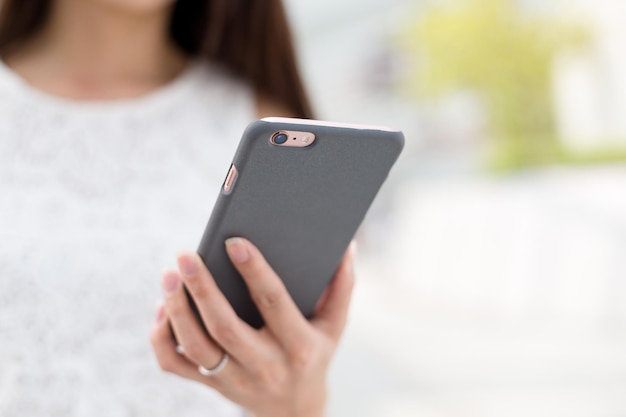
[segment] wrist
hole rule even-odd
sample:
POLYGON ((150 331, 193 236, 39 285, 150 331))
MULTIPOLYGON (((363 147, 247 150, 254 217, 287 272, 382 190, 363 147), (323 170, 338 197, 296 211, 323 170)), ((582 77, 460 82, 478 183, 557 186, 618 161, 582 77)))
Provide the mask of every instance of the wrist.
POLYGON ((246 417, 325 417, 325 406, 320 407, 315 409, 309 409, 284 413, 278 412, 258 413, 254 413, 248 410, 246 417))
POLYGON ((260 411, 256 412, 248 411, 247 417, 326 417, 326 390, 323 390, 317 394, 308 395, 306 400, 298 404, 294 404, 290 407, 267 409, 267 411, 260 411))
MULTIPOLYGON (((321 411, 309 412, 297 413, 285 415, 285 417, 325 417, 325 411, 322 409, 321 411)), ((276 417, 280 414, 256 414, 252 412, 248 411, 245 417, 276 417)), ((282 414, 279 415, 282 416, 282 414)))

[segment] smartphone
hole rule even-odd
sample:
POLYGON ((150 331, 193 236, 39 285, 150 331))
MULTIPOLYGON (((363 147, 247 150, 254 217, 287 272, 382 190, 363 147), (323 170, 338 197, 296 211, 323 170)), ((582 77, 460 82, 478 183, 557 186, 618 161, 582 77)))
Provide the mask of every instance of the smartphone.
POLYGON ((342 124, 310 120, 282 118, 265 118, 251 123, 245 130, 199 245, 198 252, 219 287, 240 317, 254 327, 259 329, 264 324, 243 280, 229 260, 223 243, 230 237, 245 237, 257 246, 281 279, 304 316, 310 318, 321 295, 333 276, 347 248, 404 145, 404 136, 400 131, 384 127, 342 124))

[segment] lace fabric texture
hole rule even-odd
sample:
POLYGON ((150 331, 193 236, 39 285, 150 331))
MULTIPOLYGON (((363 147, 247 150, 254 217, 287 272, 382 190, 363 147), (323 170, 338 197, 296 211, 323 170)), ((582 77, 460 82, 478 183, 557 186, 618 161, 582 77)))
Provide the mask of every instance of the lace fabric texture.
POLYGON ((156 301, 161 298, 160 275, 163 268, 174 266, 176 251, 196 248, 244 126, 255 116, 251 92, 243 85, 206 63, 196 63, 168 87, 140 99, 101 103, 78 103, 48 96, 24 84, 4 66, 0 67, 0 415, 13 417, 40 416, 58 417, 89 416, 223 416, 242 415, 242 411, 205 387, 160 372, 148 342, 156 301))

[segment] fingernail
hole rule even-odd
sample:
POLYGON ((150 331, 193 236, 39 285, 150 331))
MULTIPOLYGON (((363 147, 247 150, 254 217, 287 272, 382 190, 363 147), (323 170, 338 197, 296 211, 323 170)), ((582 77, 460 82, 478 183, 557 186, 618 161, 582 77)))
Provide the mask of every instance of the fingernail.
POLYGON ((163 288, 166 293, 172 293, 177 289, 179 285, 180 279, 177 273, 173 271, 168 271, 164 273, 163 280, 163 288))
POLYGON ((180 270, 184 277, 190 277, 196 275, 198 268, 197 262, 196 258, 192 255, 184 254, 186 255, 181 255, 178 259, 178 265, 180 270))
POLYGON ((155 319, 157 323, 161 323, 165 317, 165 313, 164 304, 161 302, 159 302, 159 303, 157 306, 155 319))
POLYGON ((239 238, 230 238, 225 241, 226 249, 229 254, 232 261, 236 263, 245 263, 249 258, 249 252, 243 239, 239 238))

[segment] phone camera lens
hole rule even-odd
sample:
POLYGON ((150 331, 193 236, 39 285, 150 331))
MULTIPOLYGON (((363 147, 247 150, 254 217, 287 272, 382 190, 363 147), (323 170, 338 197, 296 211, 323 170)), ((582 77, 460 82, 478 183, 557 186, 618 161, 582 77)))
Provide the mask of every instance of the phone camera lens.
POLYGON ((287 141, 288 137, 286 134, 282 133, 276 133, 273 138, 273 142, 278 145, 283 144, 287 141))

